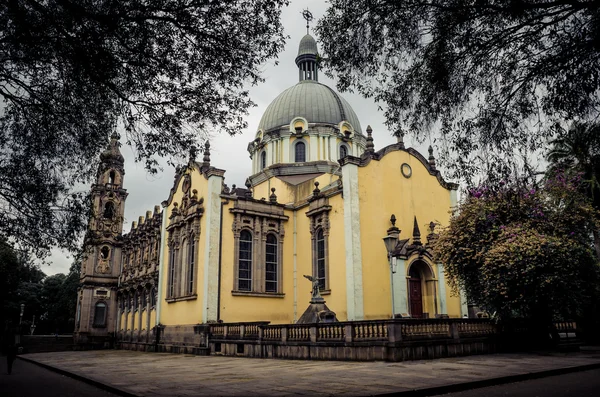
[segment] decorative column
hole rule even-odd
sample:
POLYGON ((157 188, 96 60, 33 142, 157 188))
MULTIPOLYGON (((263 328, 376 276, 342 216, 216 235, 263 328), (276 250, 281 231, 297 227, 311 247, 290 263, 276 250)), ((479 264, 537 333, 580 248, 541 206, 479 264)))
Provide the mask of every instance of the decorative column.
POLYGON ((358 163, 353 159, 347 157, 342 168, 344 207, 344 228, 346 272, 347 313, 348 321, 363 320, 364 315, 362 264, 361 234, 360 223, 360 207, 359 198, 358 163))
POLYGON ((442 263, 437 263, 438 282, 439 300, 439 306, 440 314, 447 314, 446 290, 445 275, 442 263))
POLYGON ((122 296, 118 294, 117 299, 117 315, 116 328, 115 332, 120 336, 121 334, 120 330, 121 326, 121 322, 122 308, 121 310, 122 304, 121 305, 122 300, 122 296))
POLYGON ((309 138, 309 146, 308 150, 309 152, 309 156, 308 161, 316 161, 320 159, 318 157, 319 153, 318 136, 316 135, 310 135, 309 138))
POLYGON ((151 304, 151 300, 152 288, 148 289, 146 285, 145 290, 146 288, 146 303, 145 301, 146 307, 146 332, 145 339, 146 343, 148 343, 150 338, 150 332, 151 304))
POLYGON ((406 262, 404 259, 394 258, 396 261, 396 271, 393 275, 394 279, 394 302, 397 315, 398 314, 403 314, 408 313, 408 293, 406 271, 406 262))
POLYGON ((283 157, 282 162, 285 163, 289 163, 290 161, 289 157, 290 151, 290 137, 291 136, 288 135, 284 136, 282 141, 283 149, 283 157))

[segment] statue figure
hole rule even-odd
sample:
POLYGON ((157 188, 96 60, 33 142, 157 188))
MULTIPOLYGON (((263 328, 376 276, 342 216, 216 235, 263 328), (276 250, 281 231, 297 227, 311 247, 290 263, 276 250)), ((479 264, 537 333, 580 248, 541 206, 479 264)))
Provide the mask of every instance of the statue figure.
POLYGON ((312 276, 306 275, 304 275, 305 278, 312 282, 312 292, 311 303, 314 299, 319 301, 323 299, 320 294, 319 287, 319 282, 317 278, 312 276))

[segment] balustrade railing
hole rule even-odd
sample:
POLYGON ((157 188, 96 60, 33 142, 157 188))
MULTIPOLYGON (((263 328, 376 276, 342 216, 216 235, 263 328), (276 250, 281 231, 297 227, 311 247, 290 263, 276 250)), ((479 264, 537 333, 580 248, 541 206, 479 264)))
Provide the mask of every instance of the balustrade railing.
POLYGON ((388 340, 388 330, 387 325, 390 321, 382 320, 380 321, 375 321, 355 322, 352 324, 353 334, 353 340, 360 341, 388 340))
MULTIPOLYGON (((484 337, 493 335, 498 332, 495 325, 488 319, 397 319, 393 320, 378 320, 309 324, 290 324, 270 325, 266 322, 242 323, 222 323, 210 325, 210 340, 250 340, 285 343, 290 342, 298 343, 357 342, 393 342, 423 340, 435 340, 484 337)), ((574 330, 575 324, 570 322, 556 323, 557 330, 574 330)))

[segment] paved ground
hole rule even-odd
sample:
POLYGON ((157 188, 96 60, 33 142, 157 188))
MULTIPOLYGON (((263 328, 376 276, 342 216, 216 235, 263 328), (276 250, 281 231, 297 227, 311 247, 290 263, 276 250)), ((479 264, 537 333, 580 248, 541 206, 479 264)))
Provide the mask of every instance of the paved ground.
POLYGON ((503 397, 507 396, 514 397, 597 397, 600 389, 600 369, 593 370, 543 378, 489 387, 442 395, 445 397, 503 397))
POLYGON ((593 352, 562 354, 501 354, 396 363, 380 362, 352 362, 257 359, 211 356, 207 357, 169 354, 108 350, 104 351, 67 352, 28 354, 22 357, 105 384, 133 395, 146 396, 184 396, 203 395, 216 396, 345 395, 373 395, 436 387, 517 375, 589 365, 600 365, 600 354, 593 352))
POLYGON ((11 375, 7 375, 6 356, 0 356, 0 396, 5 397, 33 397, 37 396, 50 397, 116 397, 116 395, 103 390, 78 380, 76 380, 22 360, 17 360, 13 366, 13 371, 11 375))

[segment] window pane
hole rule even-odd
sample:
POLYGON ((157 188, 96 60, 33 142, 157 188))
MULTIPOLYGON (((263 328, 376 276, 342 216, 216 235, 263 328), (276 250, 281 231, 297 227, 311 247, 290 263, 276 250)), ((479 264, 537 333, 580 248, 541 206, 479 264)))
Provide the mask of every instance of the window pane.
POLYGON ((347 150, 345 146, 340 146, 340 159, 341 159, 347 156, 347 150))
POLYGON ((268 292, 277 292, 277 269, 278 264, 277 251, 277 239, 272 233, 267 236, 265 251, 266 251, 265 260, 265 290, 268 292))
POLYGON ((326 278, 325 255, 325 242, 322 228, 317 231, 316 250, 317 248, 317 277, 319 284, 319 289, 326 289, 326 278))
POLYGON ((306 148, 304 143, 302 142, 298 142, 295 146, 295 161, 298 162, 305 162, 306 160, 306 148))
POLYGON ((250 232, 245 230, 240 233, 239 250, 238 273, 238 289, 244 291, 251 291, 252 271, 252 236, 250 232))
POLYGON ((94 320, 94 326, 101 327, 105 326, 106 316, 106 304, 101 302, 102 303, 97 303, 95 307, 94 320))

